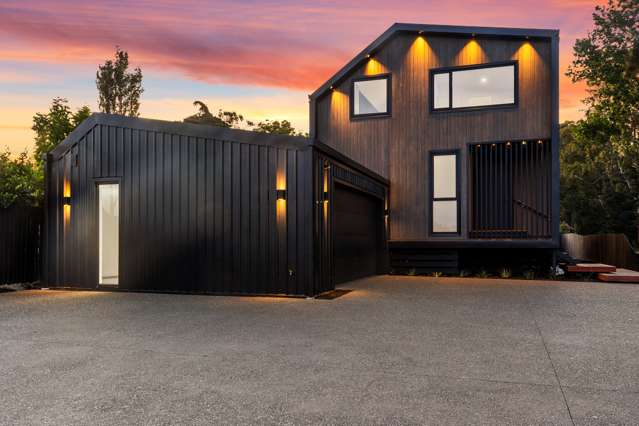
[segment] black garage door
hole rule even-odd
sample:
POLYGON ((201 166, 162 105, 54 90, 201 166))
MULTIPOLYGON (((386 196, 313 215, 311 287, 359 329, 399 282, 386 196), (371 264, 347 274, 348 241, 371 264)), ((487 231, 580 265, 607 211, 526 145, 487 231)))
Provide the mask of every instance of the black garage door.
POLYGON ((376 274, 378 270, 378 258, 383 226, 383 213, 381 200, 345 186, 336 184, 333 201, 334 251, 335 284, 340 283, 376 274))

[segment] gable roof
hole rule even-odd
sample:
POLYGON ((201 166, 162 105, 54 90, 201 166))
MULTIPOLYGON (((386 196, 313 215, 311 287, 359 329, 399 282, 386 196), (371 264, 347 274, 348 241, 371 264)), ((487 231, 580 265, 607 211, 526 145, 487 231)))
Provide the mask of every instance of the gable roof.
POLYGON ((311 140, 305 137, 263 133, 237 129, 218 127, 209 125, 167 121, 100 113, 93 113, 68 135, 63 142, 50 151, 48 155, 55 160, 60 158, 74 146, 92 129, 97 125, 104 125, 149 131, 175 134, 200 138, 263 145, 275 146, 285 148, 303 149, 312 145, 311 140))
POLYGON ((312 101, 345 79, 353 69, 360 65, 372 55, 378 51, 396 35, 400 33, 411 33, 427 35, 480 36, 490 38, 538 39, 547 39, 558 38, 559 30, 551 29, 512 28, 492 27, 462 26, 440 25, 403 23, 395 23, 364 49, 328 80, 309 96, 312 101))

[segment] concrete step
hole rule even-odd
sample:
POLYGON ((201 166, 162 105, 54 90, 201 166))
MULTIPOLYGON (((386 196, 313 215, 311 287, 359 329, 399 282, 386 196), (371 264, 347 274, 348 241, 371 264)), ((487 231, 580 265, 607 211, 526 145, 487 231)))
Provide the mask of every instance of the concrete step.
POLYGON ((598 273, 598 279, 602 281, 608 282, 631 283, 639 283, 639 272, 621 268, 617 268, 616 272, 610 273, 598 273))
POLYGON ((573 273, 613 273, 616 271, 616 267, 611 265, 596 263, 579 263, 575 265, 567 265, 567 271, 573 273))

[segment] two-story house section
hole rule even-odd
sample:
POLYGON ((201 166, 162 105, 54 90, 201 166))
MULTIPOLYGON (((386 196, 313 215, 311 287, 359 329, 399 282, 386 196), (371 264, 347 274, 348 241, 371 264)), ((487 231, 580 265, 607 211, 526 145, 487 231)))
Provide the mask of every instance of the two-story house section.
MULTIPOLYGON (((310 96, 311 137, 351 158, 389 181, 389 195, 385 212, 391 269, 400 272, 448 272, 459 268, 459 260, 513 256, 550 259, 559 242, 558 30, 471 27, 409 24, 394 24, 310 96)), ((347 252, 364 252, 365 238, 360 248, 351 238, 347 252)), ((335 235, 335 251, 340 252, 340 237, 335 235)))

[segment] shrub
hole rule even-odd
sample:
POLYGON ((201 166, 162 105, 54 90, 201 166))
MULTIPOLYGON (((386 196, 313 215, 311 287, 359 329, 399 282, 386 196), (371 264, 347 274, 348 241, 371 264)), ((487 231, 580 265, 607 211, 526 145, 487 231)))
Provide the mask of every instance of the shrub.
POLYGON ((504 267, 499 270, 499 276, 504 279, 507 279, 512 277, 512 271, 509 269, 504 267))

